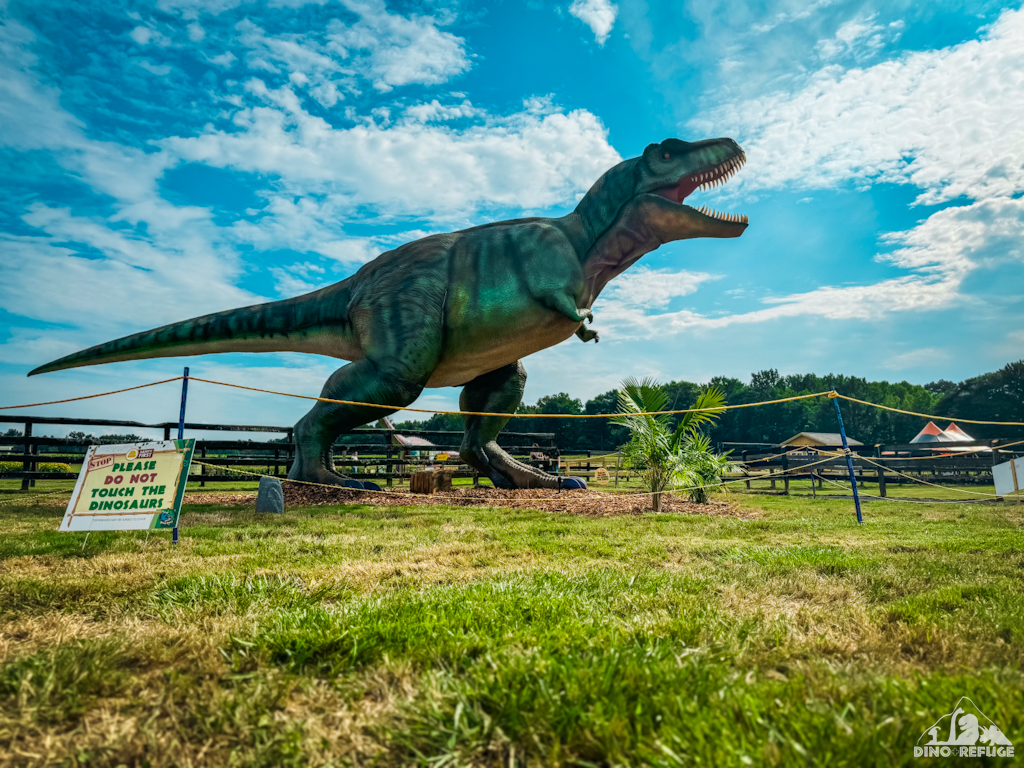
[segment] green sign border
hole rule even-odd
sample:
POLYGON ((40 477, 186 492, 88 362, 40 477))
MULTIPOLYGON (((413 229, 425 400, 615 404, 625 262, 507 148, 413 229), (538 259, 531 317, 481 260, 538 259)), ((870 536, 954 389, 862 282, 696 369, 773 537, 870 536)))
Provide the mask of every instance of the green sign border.
POLYGON ((151 530, 169 530, 178 526, 183 498, 187 484, 196 441, 195 437, 181 440, 176 439, 172 441, 177 451, 182 454, 182 465, 177 481, 173 511, 173 521, 165 525, 160 522, 160 514, 154 514, 151 530))

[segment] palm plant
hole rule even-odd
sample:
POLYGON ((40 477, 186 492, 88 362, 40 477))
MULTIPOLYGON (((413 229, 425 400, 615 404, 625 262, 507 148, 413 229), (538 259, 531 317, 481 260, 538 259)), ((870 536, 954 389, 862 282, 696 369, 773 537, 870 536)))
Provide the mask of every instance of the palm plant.
POLYGON ((655 512, 660 512, 662 495, 673 488, 687 487, 691 500, 703 503, 708 499, 708 487, 717 483, 722 474, 731 468, 725 455, 717 455, 711 449, 710 439, 700 431, 701 426, 715 420, 724 409, 725 399, 721 390, 712 387, 700 393, 691 411, 684 414, 676 428, 671 429, 671 416, 654 413, 666 410, 668 397, 663 388, 651 378, 637 379, 631 377, 622 382, 618 398, 619 414, 611 420, 630 429, 630 441, 623 448, 623 456, 630 466, 637 471, 643 485, 652 495, 652 504, 655 512))

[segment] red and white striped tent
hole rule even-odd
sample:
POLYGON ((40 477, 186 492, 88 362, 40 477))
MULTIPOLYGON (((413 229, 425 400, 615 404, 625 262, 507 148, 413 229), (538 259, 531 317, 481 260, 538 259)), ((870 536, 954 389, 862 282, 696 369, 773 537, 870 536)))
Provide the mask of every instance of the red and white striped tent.
MULTIPOLYGON (((941 429, 930 420, 921 431, 910 442, 911 444, 934 443, 939 444, 969 442, 975 439, 967 433, 952 421, 946 429, 941 429)), ((940 450, 953 451, 970 451, 987 450, 982 448, 963 446, 943 446, 940 450)))

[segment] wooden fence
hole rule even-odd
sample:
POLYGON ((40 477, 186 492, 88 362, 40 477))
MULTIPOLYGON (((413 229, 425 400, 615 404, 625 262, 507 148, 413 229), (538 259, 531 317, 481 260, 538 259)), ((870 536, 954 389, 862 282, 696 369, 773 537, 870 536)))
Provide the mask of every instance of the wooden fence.
MULTIPOLYGON (((989 485, 993 483, 992 466, 1024 454, 1024 445, 1003 446, 1020 440, 1008 439, 946 443, 878 445, 855 448, 853 454, 854 473, 859 483, 877 484, 879 496, 886 497, 889 484, 911 484, 921 480, 940 485, 989 485), (969 452, 979 448, 986 449, 980 452, 969 452)), ((817 487, 823 487, 824 481, 848 482, 849 478, 845 457, 837 457, 812 467, 808 466, 826 458, 814 451, 791 453, 797 446, 753 446, 743 449, 741 443, 734 455, 741 470, 727 479, 743 479, 748 490, 754 480, 768 481, 772 490, 781 483, 783 493, 788 494, 791 479, 812 480, 817 487), (786 471, 787 475, 769 479, 769 474, 786 471)), ((841 447, 829 447, 822 450, 841 452, 841 447)))
MULTIPOLYGON (((992 466, 1024 454, 1024 445, 1013 446, 1018 440, 1012 438, 958 443, 878 445, 857 448, 852 459, 858 483, 877 484, 879 496, 886 496, 889 485, 924 480, 935 484, 992 485, 992 466), (983 452, 959 454, 981 447, 983 452)), ((369 479, 389 485, 428 465, 452 468, 455 477, 479 480, 478 473, 458 459, 462 431, 399 431, 402 436, 430 439, 432 446, 394 445, 394 431, 366 428, 355 431, 334 447, 335 466, 355 479, 369 479), (436 453, 447 453, 448 461, 438 461, 436 453)), ((249 478, 231 468, 285 478, 294 454, 292 427, 185 423, 187 433, 212 432, 275 433, 284 436, 275 440, 197 439, 195 458, 209 467, 194 463, 189 481, 198 484, 241 481, 249 478)), ((34 436, 40 425, 117 428, 123 430, 158 430, 167 440, 177 428, 177 422, 147 424, 131 421, 11 416, 0 416, 0 424, 22 425, 23 437, 0 437, 0 446, 10 446, 12 451, 0 454, 0 461, 20 463, 20 470, 0 472, 0 479, 21 479, 25 491, 39 479, 75 479, 77 471, 66 473, 41 472, 38 464, 53 462, 80 465, 87 446, 52 437, 34 436)), ((729 443, 717 445, 719 451, 728 450, 739 471, 724 479, 742 481, 751 490, 779 490, 788 495, 792 479, 812 480, 820 488, 826 480, 849 481, 845 458, 838 457, 811 467, 823 457, 814 451, 793 453, 794 446, 729 443), (787 472, 774 478, 768 475, 787 472)), ((562 456, 551 433, 504 433, 499 436, 499 444, 521 461, 548 472, 581 476, 596 484, 616 487, 633 479, 633 473, 623 466, 620 453, 581 449, 562 456)))
MULTIPOLYGON (((397 479, 407 479, 413 471, 429 466, 441 466, 452 469, 456 478, 472 478, 475 485, 479 482, 479 473, 459 460, 459 448, 463 432, 449 431, 400 430, 398 434, 430 440, 431 446, 406 446, 394 444, 395 431, 364 427, 345 437, 347 442, 334 445, 334 461, 339 470, 356 479, 368 479, 390 485, 397 479), (447 454, 448 460, 439 460, 436 454, 447 454)), ((207 483, 237 482, 255 478, 235 472, 231 468, 284 478, 294 457, 293 427, 185 423, 188 436, 201 431, 224 432, 274 433, 285 435, 277 440, 197 439, 194 460, 189 482, 204 487, 207 483)), ((11 446, 13 451, 0 453, 0 461, 20 463, 21 469, 0 472, 0 479, 22 479, 22 490, 28 490, 38 479, 75 479, 79 472, 41 472, 38 465, 45 463, 81 464, 87 445, 69 442, 66 438, 38 436, 40 425, 117 428, 121 430, 161 430, 166 440, 177 430, 177 422, 147 424, 142 422, 86 419, 0 416, 0 424, 22 425, 23 437, 0 437, 0 446, 11 446)), ((499 445, 520 461, 550 472, 557 470, 559 455, 552 433, 507 433, 499 435, 499 445)))

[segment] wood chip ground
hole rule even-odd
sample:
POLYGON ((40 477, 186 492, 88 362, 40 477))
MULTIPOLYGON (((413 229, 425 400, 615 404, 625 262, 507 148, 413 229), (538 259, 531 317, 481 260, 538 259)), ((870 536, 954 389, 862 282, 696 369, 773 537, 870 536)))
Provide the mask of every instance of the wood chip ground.
MULTIPOLYGON (((540 489, 505 490, 490 488, 459 488, 451 491, 429 495, 415 495, 404 489, 396 489, 381 493, 365 493, 348 489, 284 484, 285 507, 351 504, 355 503, 386 506, 415 506, 419 505, 442 506, 482 506, 531 509, 588 516, 637 515, 652 511, 650 495, 599 493, 588 491, 559 491, 540 489)), ((757 515, 728 502, 713 501, 707 504, 696 504, 666 493, 663 503, 663 512, 741 517, 752 517, 757 515)))
MULTIPOLYGON (((461 488, 431 495, 415 495, 404 489, 395 489, 380 493, 368 493, 346 489, 296 485, 284 483, 285 508, 298 507, 361 504, 390 507, 409 506, 484 506, 517 509, 536 509, 548 512, 589 516, 636 515, 652 512, 650 495, 619 494, 584 491, 558 491, 538 489, 503 490, 485 487, 475 488, 461 488)), ((756 511, 741 508, 730 502, 713 501, 706 504, 696 504, 666 493, 662 512, 752 518, 760 516, 756 511)), ((228 506, 255 506, 256 492, 187 492, 184 498, 184 505, 213 504, 228 506)), ((39 506, 66 507, 67 497, 55 496, 33 500, 39 506)))

